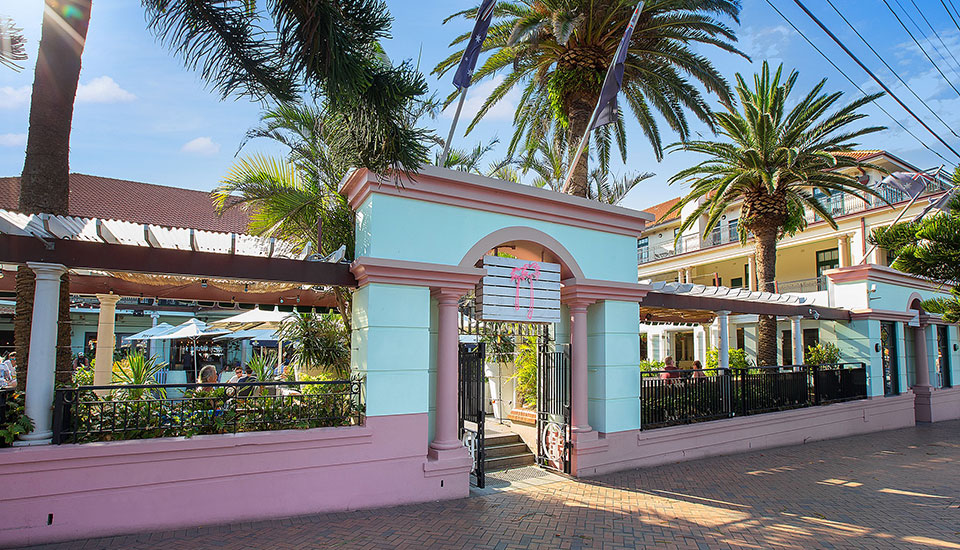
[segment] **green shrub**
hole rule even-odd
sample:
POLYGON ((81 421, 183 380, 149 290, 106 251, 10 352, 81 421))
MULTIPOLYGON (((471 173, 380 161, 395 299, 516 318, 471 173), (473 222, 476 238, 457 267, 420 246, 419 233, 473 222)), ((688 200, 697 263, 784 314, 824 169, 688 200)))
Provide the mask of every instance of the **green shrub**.
POLYGON ((642 372, 657 371, 664 370, 665 366, 664 362, 653 360, 642 360, 639 364, 639 368, 642 372))
POLYGON ((835 344, 831 343, 824 344, 819 343, 814 346, 809 346, 804 356, 804 363, 808 365, 814 365, 835 364, 840 362, 841 356, 840 350, 835 344))
POLYGON ((0 447, 9 447, 14 441, 18 435, 28 433, 32 430, 34 426, 32 420, 24 414, 24 394, 21 392, 9 392, 6 398, 6 405, 7 409, 4 421, 0 425, 0 447))
POLYGON ((537 405, 537 341, 535 336, 526 336, 520 343, 515 361, 516 372, 512 378, 516 380, 517 394, 521 405, 530 409, 535 409, 537 405))
MULTIPOLYGON (((729 361, 729 367, 732 369, 750 369, 755 368, 755 364, 746 354, 745 350, 735 348, 731 348, 728 353, 729 361)), ((708 370, 715 370, 719 368, 719 352, 718 348, 710 348, 707 352, 706 363, 704 368, 708 370)))

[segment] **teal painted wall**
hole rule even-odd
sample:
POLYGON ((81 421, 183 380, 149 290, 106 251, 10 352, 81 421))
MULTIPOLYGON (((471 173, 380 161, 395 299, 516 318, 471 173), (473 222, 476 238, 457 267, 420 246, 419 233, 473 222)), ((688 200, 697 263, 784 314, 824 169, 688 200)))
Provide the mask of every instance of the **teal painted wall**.
MULTIPOLYGON (((842 361, 847 362, 863 362, 867 367, 868 396, 883 396, 883 373, 881 352, 875 351, 875 344, 880 342, 880 322, 876 320, 857 320, 848 323, 838 322, 832 322, 832 342, 836 344, 840 350, 842 361)), ((829 341, 824 337, 826 331, 821 330, 821 342, 829 341)))
POLYGON ((369 284, 354 292, 352 344, 352 369, 366 375, 366 399, 368 416, 404 414, 429 412, 430 402, 429 398, 430 333, 430 290, 424 287, 382 284, 369 284))
POLYGON ((357 256, 364 256, 453 265, 458 264, 471 247, 486 235, 505 227, 524 226, 543 231, 559 241, 573 255, 586 277, 590 278, 637 283, 636 238, 519 217, 421 201, 404 197, 373 194, 366 199, 357 212, 357 256))
POLYGON ((588 398, 589 422, 595 431, 608 433, 640 428, 639 391, 640 387, 639 354, 639 307, 636 302, 604 301, 588 307, 588 398))

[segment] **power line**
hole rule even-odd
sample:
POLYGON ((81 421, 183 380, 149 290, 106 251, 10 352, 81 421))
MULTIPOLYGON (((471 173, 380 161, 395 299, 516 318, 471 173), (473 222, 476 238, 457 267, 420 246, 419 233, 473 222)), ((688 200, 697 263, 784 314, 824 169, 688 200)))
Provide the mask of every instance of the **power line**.
POLYGON ((944 74, 940 68, 932 59, 912 33, 903 22, 899 15, 897 14, 886 0, 882 0, 884 4, 888 7, 888 9, 894 16, 921 51, 951 88, 960 96, 960 92, 944 74))
POLYGON ((826 0, 830 6, 870 50, 883 64, 924 107, 956 137, 960 138, 960 135, 934 111, 884 59, 838 9, 831 0, 826 0))
MULTIPOLYGON (((939 32, 935 29, 914 0, 910 0, 912 4, 928 27, 937 38, 943 48, 952 59, 957 67, 960 67, 960 63, 949 48, 946 45, 939 32)), ((943 58, 946 64, 946 60, 941 54, 941 58, 943 58)), ((957 74, 955 70, 953 74, 957 74)))
MULTIPOLYGON (((950 18, 954 23, 958 30, 959 32, 960 30, 960 25, 954 17, 954 15, 951 11, 947 6, 944 0, 940 0, 942 5, 948 14, 950 18)), ((952 1, 951 4, 952 6, 952 1)))
MULTIPOLYGON (((784 14, 773 4, 771 0, 765 0, 771 8, 779 14, 792 28, 851 84, 864 96, 869 95, 858 84, 815 44, 784 14)), ((922 140, 895 117, 891 114, 878 103, 874 101, 874 105, 879 109, 905 132, 916 140, 922 146, 952 167, 956 167, 956 164, 948 160, 939 152, 930 147, 927 143, 922 140)))

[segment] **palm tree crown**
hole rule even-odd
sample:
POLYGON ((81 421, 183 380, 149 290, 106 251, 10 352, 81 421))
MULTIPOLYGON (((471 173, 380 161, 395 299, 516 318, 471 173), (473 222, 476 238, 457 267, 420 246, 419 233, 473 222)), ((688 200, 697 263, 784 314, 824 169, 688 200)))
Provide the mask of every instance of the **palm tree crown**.
MULTIPOLYGON (((543 138, 556 129, 565 134, 570 153, 579 143, 600 92, 601 85, 636 4, 633 0, 523 0, 498 2, 483 50, 493 53, 473 76, 475 81, 504 70, 505 78, 491 93, 467 129, 468 133, 483 116, 515 86, 524 89, 515 116, 515 132, 509 146, 509 155, 519 149, 536 149, 543 138)), ((692 44, 708 44, 730 52, 741 53, 734 47, 735 33, 717 18, 727 16, 736 21, 741 7, 738 0, 663 0, 646 2, 631 40, 626 59, 622 93, 659 159, 663 150, 656 113, 684 140, 690 135, 686 110, 710 125, 709 107, 697 84, 725 102, 729 100, 729 86, 709 60, 693 51, 692 44)), ((617 122, 598 131, 598 159, 604 170, 609 157, 612 133, 622 158, 626 159, 626 142, 622 114, 617 122)), ((571 192, 585 197, 587 182, 586 154, 577 165, 571 192)), ((433 72, 442 75, 455 66, 463 53, 460 49, 438 65, 433 72)), ((477 8, 454 13, 447 21, 455 17, 475 18, 477 8)), ((463 44, 470 36, 464 33, 452 44, 463 44)))
MULTIPOLYGON (((864 195, 877 193, 859 182, 855 176, 840 171, 845 168, 879 168, 842 153, 856 147, 855 138, 884 129, 880 127, 849 128, 853 124, 867 116, 857 110, 878 98, 881 94, 868 95, 833 110, 843 92, 821 93, 827 81, 823 79, 791 109, 787 110, 788 99, 798 77, 795 70, 781 83, 782 65, 773 74, 765 61, 751 88, 739 73, 736 77, 740 111, 733 105, 726 105, 726 112, 713 113, 712 120, 722 141, 699 140, 676 144, 671 148, 705 154, 708 159, 673 176, 670 183, 692 181, 690 191, 668 213, 679 212, 688 204, 698 205, 682 222, 678 237, 704 218, 704 236, 712 231, 728 208, 742 200, 738 229, 742 243, 751 232, 755 237, 759 289, 773 292, 776 267, 776 243, 786 233, 802 230, 805 224, 804 207, 810 208, 835 228, 836 222, 818 197, 835 193, 850 193, 865 200, 864 195)), ((758 359, 761 364, 776 364, 776 317, 761 316, 758 326, 758 359)))

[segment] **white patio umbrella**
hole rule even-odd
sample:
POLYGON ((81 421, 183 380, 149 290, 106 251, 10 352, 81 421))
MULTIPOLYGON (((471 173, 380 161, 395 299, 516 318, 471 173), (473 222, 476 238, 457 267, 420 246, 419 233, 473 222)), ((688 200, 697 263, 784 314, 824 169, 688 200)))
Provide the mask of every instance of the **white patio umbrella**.
MULTIPOLYGON (((216 321, 212 322, 211 326, 233 330, 265 329, 276 330, 280 329, 284 321, 296 315, 291 312, 283 312, 276 310, 264 310, 257 307, 253 309, 240 314, 216 321)), ((278 362, 282 364, 283 360, 283 342, 275 336, 270 339, 278 339, 278 362)), ((259 337, 263 340, 263 335, 259 337)))
POLYGON ((222 330, 210 329, 207 324, 195 318, 192 318, 176 327, 172 331, 152 337, 149 339, 160 340, 175 340, 188 339, 192 340, 193 346, 193 357, 195 380, 197 376, 197 341, 202 336, 212 336, 224 334, 230 331, 222 330))
POLYGON ((166 333, 172 331, 175 327, 165 322, 164 322, 127 337, 122 338, 124 343, 129 343, 134 341, 147 340, 166 333))

